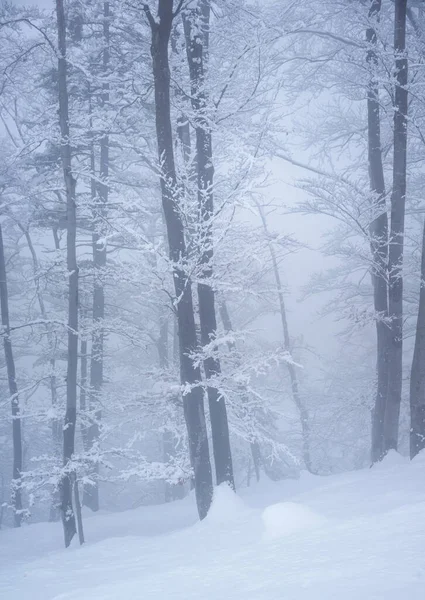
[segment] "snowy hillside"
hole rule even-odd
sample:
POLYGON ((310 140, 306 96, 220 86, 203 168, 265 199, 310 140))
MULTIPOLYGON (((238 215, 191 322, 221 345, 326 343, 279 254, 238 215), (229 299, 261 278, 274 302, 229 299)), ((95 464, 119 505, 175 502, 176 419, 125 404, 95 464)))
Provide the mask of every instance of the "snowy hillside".
POLYGON ((193 498, 167 505, 144 508, 114 515, 103 514, 85 520, 87 543, 82 549, 75 544, 68 550, 62 549, 62 531, 59 524, 39 524, 0 532, 0 599, 5 600, 215 600, 225 599, 246 600, 422 600, 425 596, 425 456, 421 455, 411 463, 392 453, 384 462, 373 469, 324 478, 304 474, 299 481, 289 481, 278 484, 265 483, 244 493, 242 498, 236 497, 227 489, 219 489, 209 516, 203 523, 197 522, 193 498))

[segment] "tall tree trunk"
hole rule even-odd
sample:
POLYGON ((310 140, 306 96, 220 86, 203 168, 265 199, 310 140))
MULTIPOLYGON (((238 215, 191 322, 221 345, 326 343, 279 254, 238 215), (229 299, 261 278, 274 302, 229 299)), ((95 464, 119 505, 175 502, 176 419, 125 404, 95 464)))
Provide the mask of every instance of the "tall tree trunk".
POLYGON ((413 459, 419 452, 425 448, 425 222, 424 220, 422 243, 421 270, 421 277, 419 303, 416 331, 414 351, 411 370, 410 387, 410 417, 411 421, 410 432, 410 457, 413 459))
MULTIPOLYGON (((162 316, 160 323, 160 330, 157 342, 157 346, 160 369, 165 372, 169 367, 169 323, 168 318, 162 316)), ((175 456, 175 439, 173 434, 170 430, 163 433, 163 453, 164 461, 167 462, 175 456)), ((184 496, 184 487, 181 485, 171 484, 165 481, 165 502, 168 502, 180 499, 184 496)))
MULTIPOLYGON (((34 276, 36 283, 36 293, 41 315, 46 322, 47 338, 49 346, 50 357, 49 361, 50 365, 50 382, 51 402, 54 412, 57 407, 57 386, 55 370, 56 370, 56 361, 54 355, 54 337, 52 333, 51 328, 47 323, 48 318, 43 295, 41 291, 38 279, 39 264, 36 251, 28 228, 23 227, 21 223, 17 223, 19 227, 24 234, 32 259, 34 276)), ((52 431, 53 451, 55 456, 59 461, 60 455, 61 437, 60 424, 55 413, 52 422, 52 431)), ((59 506, 59 499, 56 489, 53 493, 49 517, 49 521, 56 521, 60 519, 59 506)))
MULTIPOLYGON (((257 440, 250 440, 250 448, 255 472, 257 483, 260 479, 261 454, 259 444, 257 440)), ((232 323, 226 302, 223 298, 219 304, 219 312, 224 329, 227 334, 233 331, 232 323)), ((242 404, 248 405, 248 394, 245 386, 240 386, 241 400, 242 404)), ((228 347, 230 351, 234 351, 236 346, 234 341, 228 341, 228 347)))
POLYGON ((190 354, 196 350, 197 344, 192 295, 191 282, 184 267, 186 248, 183 225, 178 206, 179 198, 174 157, 171 118, 170 113, 170 72, 168 56, 168 49, 173 18, 173 0, 158 0, 158 20, 154 19, 147 4, 143 5, 151 28, 152 36, 151 48, 155 93, 155 109, 159 164, 161 169, 161 182, 162 203, 167 229, 170 259, 173 269, 178 325, 181 382, 186 388, 183 399, 191 459, 194 470, 195 491, 199 515, 201 519, 205 517, 211 505, 213 489, 206 423, 204 411, 200 369, 194 364, 190 354))
POLYGON ((85 421, 87 417, 86 413, 87 409, 87 394, 88 372, 88 362, 87 358, 88 354, 88 345, 86 337, 82 337, 80 343, 80 412, 84 419, 82 422, 80 417, 81 436, 82 438, 84 451, 86 452, 90 449, 88 437, 88 427, 85 421))
POLYGON ((0 226, 0 297, 2 329, 3 341, 11 405, 12 423, 13 459, 12 488, 12 503, 14 510, 14 526, 20 528, 22 517, 21 474, 23 461, 20 408, 18 390, 16 379, 15 365, 10 334, 9 305, 6 270, 6 264, 1 223, 0 226))
MULTIPOLYGON (((56 411, 57 407, 57 393, 56 376, 54 375, 51 379, 51 391, 52 405, 54 405, 54 416, 52 422, 52 438, 55 455, 58 457, 58 463, 62 452, 63 440, 63 427, 56 411)), ((50 520, 55 521, 59 520, 60 516, 60 497, 59 490, 56 490, 53 495, 52 501, 52 505, 50 513, 50 520)), ((60 251, 60 241, 57 228, 54 226, 52 231, 56 251, 60 251)), ((51 367, 55 372, 55 363, 51 362, 51 367)))
POLYGON ((76 531, 76 523, 72 500, 73 471, 68 465, 72 459, 74 452, 76 417, 78 351, 78 269, 76 253, 76 201, 75 192, 76 184, 72 171, 72 163, 71 146, 69 132, 69 116, 67 78, 66 40, 66 26, 63 0, 56 0, 59 57, 58 64, 59 119, 61 138, 61 153, 64 181, 66 190, 67 240, 68 302, 68 353, 66 391, 66 410, 63 434, 63 451, 64 473, 61 483, 61 508, 64 533, 65 547, 69 546, 76 531))
POLYGON ((408 93, 407 89, 408 75, 408 65, 405 48, 406 26, 406 10, 407 0, 395 0, 395 18, 394 41, 396 80, 394 110, 394 133, 393 188, 391 198, 391 225, 389 251, 389 313, 391 325, 391 331, 389 349, 389 369, 388 398, 384 421, 384 450, 397 449, 399 421, 402 389, 402 355, 403 333, 403 276, 402 271, 403 261, 405 208, 406 186, 407 129, 408 93))
POLYGON ((377 54, 376 50, 377 38, 375 23, 379 21, 381 6, 381 0, 372 0, 370 5, 369 14, 370 25, 366 32, 366 38, 368 45, 367 62, 370 70, 367 100, 368 126, 368 156, 370 187, 373 194, 372 220, 370 227, 370 243, 373 263, 371 271, 374 294, 374 305, 377 340, 377 387, 372 419, 371 459, 373 463, 381 459, 384 453, 384 421, 388 391, 388 345, 389 341, 388 306, 388 220, 386 205, 386 198, 381 143, 379 91, 377 79, 377 54))
MULTIPOLYGON (((198 283, 198 295, 201 337, 201 342, 204 347, 212 343, 216 337, 217 326, 215 304, 215 294, 211 284, 213 273, 213 225, 214 213, 213 180, 214 173, 211 130, 206 113, 208 107, 205 86, 204 48, 210 23, 210 0, 201 0, 196 8, 183 18, 187 53, 191 83, 191 97, 192 107, 195 115, 198 198, 200 223, 198 239, 200 254, 199 258, 202 269, 201 277, 205 281, 198 283)), ((216 387, 208 383, 211 379, 217 378, 221 372, 220 360, 209 355, 204 361, 204 368, 207 381, 207 388, 217 484, 226 482, 234 489, 234 479, 228 421, 225 400, 216 387)))
MULTIPOLYGON (((290 363, 286 363, 291 385, 292 396, 299 413, 301 425, 303 445, 303 458, 306 469, 310 472, 313 472, 310 450, 310 424, 308 411, 302 399, 300 394, 297 374, 294 366, 290 363)), ((260 205, 258 205, 259 214, 262 221, 264 231, 267 238, 276 284, 283 335, 284 345, 285 350, 291 354, 292 348, 288 325, 283 291, 276 253, 272 243, 265 215, 260 205)))
MULTIPOLYGON (((94 203, 93 259, 94 273, 93 314, 93 325, 91 362, 90 369, 90 408, 93 413, 92 417, 93 421, 88 430, 88 439, 89 449, 99 441, 101 415, 100 402, 100 396, 104 381, 104 333, 103 324, 105 312, 105 297, 103 279, 107 255, 105 239, 105 222, 109 191, 109 135, 104 131, 100 140, 100 163, 99 176, 100 182, 96 187, 94 203)), ((94 484, 84 488, 83 497, 83 503, 94 511, 99 510, 99 493, 98 478, 99 470, 98 463, 93 463, 91 473, 94 484)), ((110 56, 110 26, 109 22, 110 14, 110 2, 103 2, 103 69, 105 77, 109 68, 110 56)), ((109 101, 109 84, 103 82, 101 100, 101 105, 106 111, 109 101)), ((92 158, 94 164, 94 154, 92 158)))

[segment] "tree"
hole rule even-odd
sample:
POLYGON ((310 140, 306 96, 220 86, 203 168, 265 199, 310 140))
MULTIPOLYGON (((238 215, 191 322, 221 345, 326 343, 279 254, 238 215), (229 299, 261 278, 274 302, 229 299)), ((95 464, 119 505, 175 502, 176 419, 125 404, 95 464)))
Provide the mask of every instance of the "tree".
POLYGON ((67 266, 69 282, 68 289, 68 346, 66 392, 66 410, 63 435, 63 450, 64 472, 61 484, 61 509, 64 532, 65 546, 69 546, 76 531, 76 523, 72 499, 75 482, 75 472, 72 466, 72 460, 74 452, 77 408, 77 378, 78 356, 78 269, 76 251, 76 231, 77 227, 76 212, 76 182, 73 175, 69 119, 67 75, 66 36, 66 26, 63 0, 56 0, 56 7, 58 38, 58 81, 59 121, 61 140, 61 156, 64 182, 66 193, 67 243, 67 266))
MULTIPOLYGON (((276 283, 277 292, 284 344, 285 349, 290 356, 292 352, 292 348, 286 311, 284 296, 276 253, 268 227, 266 216, 262 207, 258 204, 257 206, 269 248, 274 278, 276 283)), ((302 432, 303 446, 303 457, 305 466, 308 471, 312 472, 312 465, 310 449, 310 425, 308 412, 306 407, 300 394, 299 387, 298 377, 293 363, 287 360, 286 365, 290 379, 292 395, 295 404, 299 412, 302 432)))
MULTIPOLYGON (((108 179, 109 175, 109 136, 107 130, 100 133, 100 150, 99 183, 95 179, 95 173, 92 172, 93 225, 94 231, 92 236, 93 248, 94 283, 93 296, 93 326, 90 377, 90 396, 91 408, 95 413, 87 432, 87 440, 89 450, 99 441, 99 431, 101 415, 100 402, 100 395, 104 380, 104 332, 103 323, 105 315, 105 293, 103 281, 107 255, 105 222, 109 191, 108 179)), ((109 2, 103 2, 103 41, 102 62, 103 74, 106 80, 110 59, 110 7, 109 2)), ((99 464, 95 463, 92 483, 89 488, 85 487, 84 503, 94 511, 99 510, 98 468, 99 464)), ((101 102, 101 109, 106 110, 109 102, 109 84, 105 81, 102 85, 101 102)), ((94 171, 95 153, 92 147, 92 171, 94 171)))
POLYGON ((384 450, 397 449, 402 386, 403 332, 403 261, 405 218, 406 184, 407 180, 407 158, 408 64, 406 53, 406 18, 407 0, 395 0, 394 35, 395 72, 394 121, 393 157, 393 184, 391 198, 391 219, 388 268, 389 272, 388 306, 390 322, 389 365, 388 397, 384 420, 384 450))
MULTIPOLYGON (((211 9, 209 0, 203 0, 187 14, 183 13, 183 20, 191 85, 191 100, 194 116, 196 143, 197 189, 199 212, 198 236, 200 271, 198 286, 198 293, 201 342, 204 347, 210 345, 216 337, 217 324, 215 304, 215 294, 212 286, 213 268, 212 264, 214 251, 213 232, 214 213, 213 184, 214 167, 213 163, 211 126, 208 115, 208 100, 205 87, 205 63, 208 50, 208 35, 210 24, 210 13, 211 9)), ((229 431, 225 399, 214 385, 208 384, 209 380, 219 377, 221 370, 220 360, 210 352, 203 361, 206 378, 217 485, 226 482, 234 489, 234 480, 229 431)))
MULTIPOLYGON (((199 515, 202 520, 207 515, 212 499, 212 481, 207 434, 204 410, 200 368, 195 365, 191 356, 197 346, 196 331, 193 306, 191 281, 185 269, 186 247, 183 225, 179 210, 179 195, 174 158, 172 129, 170 111, 170 71, 168 53, 172 25, 175 15, 172 0, 158 0, 158 20, 154 18, 147 4, 143 5, 151 30, 151 48, 155 95, 155 115, 162 202, 167 231, 171 267, 174 280, 180 354, 180 373, 183 390, 184 411, 188 433, 189 448, 194 471, 195 489, 199 515)), ((181 3, 177 8, 177 12, 181 7, 181 3)))
POLYGON ((12 423, 13 459, 12 504, 14 508, 14 527, 20 527, 22 518, 21 474, 23 461, 20 408, 14 358, 10 334, 9 309, 9 301, 7 284, 6 265, 2 227, 0 223, 0 298, 3 341, 11 405, 12 423))
POLYGON ((370 188, 373 195, 372 202, 372 220, 370 225, 371 251, 373 261, 371 271, 374 296, 374 304, 377 340, 377 386, 375 404, 372 417, 372 433, 371 456, 372 462, 376 462, 382 458, 384 451, 384 421, 388 390, 388 286, 388 218, 386 204, 386 194, 382 156, 379 90, 376 73, 378 60, 376 48, 377 42, 376 24, 379 20, 381 8, 381 0, 371 0, 369 11, 370 25, 366 32, 366 40, 368 44, 367 61, 370 72, 370 78, 367 95, 368 141, 368 153, 370 188))
POLYGON ((410 385, 410 422, 411 426, 410 431, 410 457, 413 459, 419 452, 425 448, 425 223, 424 221, 421 260, 421 276, 420 285, 419 304, 416 328, 414 350, 411 368, 410 385))

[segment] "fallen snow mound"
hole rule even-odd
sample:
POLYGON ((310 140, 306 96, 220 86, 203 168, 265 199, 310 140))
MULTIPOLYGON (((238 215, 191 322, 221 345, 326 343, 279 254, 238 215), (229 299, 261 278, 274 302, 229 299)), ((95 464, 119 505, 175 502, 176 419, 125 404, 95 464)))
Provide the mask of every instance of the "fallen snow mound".
POLYGON ((396 450, 390 450, 387 454, 382 461, 375 463, 373 468, 376 470, 386 470, 404 466, 409 464, 409 458, 401 455, 396 450))
POLYGON ((298 531, 307 530, 321 526, 326 522, 326 518, 313 511, 307 506, 292 502, 285 502, 269 506, 262 512, 262 518, 265 528, 264 539, 274 539, 286 536, 298 531))
POLYGON ((247 511, 247 507, 240 497, 225 483, 224 483, 214 489, 214 495, 212 504, 206 519, 207 523, 215 523, 217 524, 230 522, 239 517, 247 511))

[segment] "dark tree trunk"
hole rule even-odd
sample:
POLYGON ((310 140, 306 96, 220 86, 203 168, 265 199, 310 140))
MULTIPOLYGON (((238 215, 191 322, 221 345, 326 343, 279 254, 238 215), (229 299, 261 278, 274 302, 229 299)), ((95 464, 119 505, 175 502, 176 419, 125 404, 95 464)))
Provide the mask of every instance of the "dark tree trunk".
POLYGON ((213 491, 207 432, 204 411, 200 369, 194 365, 190 355, 196 351, 197 344, 192 295, 191 282, 184 268, 186 249, 183 225, 178 206, 179 196, 175 168, 170 110, 170 72, 168 56, 168 50, 173 17, 173 0, 158 0, 158 20, 154 19, 147 4, 143 5, 151 28, 152 36, 151 48, 155 93, 156 126, 159 162, 161 169, 161 187, 163 208, 167 229, 170 259, 172 265, 177 307, 181 382, 187 388, 183 398, 189 445, 195 480, 195 491, 199 515, 202 520, 207 514, 211 504, 213 491))
MULTIPOLYGON (((198 199, 200 224, 198 239, 200 264, 202 268, 201 277, 205 282, 198 283, 198 295, 201 337, 201 343, 205 347, 215 340, 217 328, 214 291, 210 283, 213 275, 213 222, 214 214, 213 181, 214 171, 212 149, 212 136, 206 113, 207 109, 207 101, 205 87, 204 46, 206 42, 205 34, 209 29, 210 4, 208 0, 198 3, 198 8, 191 11, 189 15, 183 17, 191 85, 191 100, 195 118, 198 199)), ((219 358, 207 357, 204 361, 204 368, 207 381, 207 387, 217 485, 226 482, 235 489, 229 431, 225 399, 214 386, 208 384, 209 380, 216 378, 222 373, 219 358)))
MULTIPOLYGON (((260 477, 261 455, 258 441, 252 440, 250 443, 250 447, 255 473, 257 482, 260 481, 260 477)), ((232 323, 228 309, 227 304, 223 298, 219 304, 219 312, 224 329, 226 333, 233 331, 232 323)), ((245 386, 240 386, 241 401, 243 405, 248 405, 248 393, 245 386)), ((235 341, 228 341, 228 347, 231 352, 235 350, 235 341)))
POLYGON ((18 390, 16 379, 15 365, 10 334, 9 305, 4 247, 1 223, 0 225, 0 299, 3 342, 7 372, 9 390, 11 402, 12 426, 13 456, 12 491, 12 503, 14 510, 14 526, 20 528, 22 517, 21 473, 23 460, 20 410, 18 390))
MULTIPOLYGON (((59 461, 62 453, 63 439, 63 429, 61 421, 56 413, 57 403, 57 392, 56 377, 54 374, 51 378, 51 390, 52 404, 54 407, 55 413, 52 422, 52 436, 54 451, 59 461)), ((59 490, 55 490, 52 500, 52 505, 50 513, 50 518, 52 521, 56 521, 60 519, 60 497, 59 490)), ((54 226, 53 231, 55 250, 60 251, 60 242, 57 230, 54 226)), ((55 363, 52 359, 51 366, 54 373, 55 367, 55 363)))
MULTIPOLYGON (((106 213, 109 193, 109 136, 105 131, 100 140, 100 166, 99 175, 100 183, 95 187, 94 204, 93 262, 94 268, 93 321, 92 349, 90 371, 90 410, 92 414, 92 421, 87 433, 89 450, 99 441, 101 414, 100 403, 100 396, 104 381, 104 333, 103 324, 105 312, 105 298, 103 278, 107 255, 104 237, 106 213)), ((83 497, 83 504, 93 511, 99 510, 99 487, 98 482, 99 468, 96 461, 91 468, 91 476, 94 484, 84 488, 83 497)), ((103 18, 103 71, 106 76, 109 67, 110 57, 110 27, 109 23, 110 13, 110 7, 109 2, 104 2, 103 18)), ((109 83, 104 83, 102 87, 101 105, 106 109, 109 102, 109 83)))
POLYGON ((82 508, 80 500, 78 480, 76 479, 76 475, 74 471, 73 476, 74 502, 76 517, 77 528, 80 545, 81 545, 85 542, 83 526, 82 515, 82 508))
POLYGON ((410 435, 410 457, 413 459, 419 452, 425 448, 425 220, 424 222, 422 244, 421 271, 421 277, 419 303, 414 351, 411 370, 410 387, 410 416, 411 420, 410 435))
POLYGON ((58 62, 59 118, 61 138, 61 154, 64 180, 66 192, 67 218, 67 265, 69 286, 68 291, 68 353, 66 391, 66 410, 63 434, 63 459, 65 471, 61 483, 61 509, 64 532, 65 547, 69 546, 76 531, 76 523, 72 500, 72 491, 73 472, 68 466, 74 454, 76 415, 78 349, 78 268, 76 254, 76 203, 75 190, 76 184, 72 171, 71 145, 69 134, 69 118, 67 76, 66 41, 66 26, 63 0, 56 0, 59 57, 58 62))
POLYGON ((388 220, 386 205, 386 198, 381 143, 379 90, 377 80, 377 55, 376 51, 377 37, 375 24, 379 19, 381 8, 381 0, 372 0, 369 11, 370 26, 366 32, 366 38, 368 45, 367 61, 370 70, 367 100, 368 124, 368 154, 370 187, 374 196, 372 208, 372 221, 370 227, 370 243, 373 263, 371 272, 374 295, 374 305, 377 340, 377 387, 372 419, 371 459, 373 463, 381 459, 384 453, 384 419, 387 401, 388 387, 388 345, 389 341, 388 306, 388 220))
MULTIPOLYGON (((34 275, 36 283, 36 293, 41 315, 46 323, 47 337, 49 346, 50 358, 50 380, 51 402, 54 412, 57 406, 57 386, 55 370, 56 368, 56 361, 54 355, 54 338, 50 327, 47 323, 48 317, 43 296, 37 276, 39 269, 39 264, 36 251, 28 228, 26 229, 19 222, 19 227, 24 234, 32 258, 34 275)), ((52 431, 53 451, 55 456, 59 461, 61 454, 61 431, 60 422, 55 414, 52 420, 52 431)), ((59 500, 57 489, 55 489, 52 495, 52 502, 49 515, 49 521, 54 522, 60 519, 59 500)), ((57 251, 60 248, 56 247, 57 251)))
MULTIPOLYGON (((160 334, 157 343, 159 362, 160 368, 165 372, 169 367, 169 353, 168 349, 169 345, 169 324, 168 319, 165 317, 161 319, 160 326, 160 334)), ((171 431, 165 431, 163 434, 163 456, 166 463, 175 456, 175 439, 171 431)), ((181 485, 171 484, 166 481, 165 484, 165 502, 168 502, 180 499, 184 496, 184 487, 181 485)))
POLYGON ((393 188, 391 198, 391 225, 389 251, 389 313, 391 326, 389 350, 389 368, 388 397, 384 421, 384 450, 397 449, 399 421, 402 389, 402 356, 403 334, 403 276, 402 272, 403 260, 406 185, 407 129, 408 93, 407 89, 408 73, 408 65, 405 50, 406 24, 406 10, 407 0, 395 0, 395 17, 394 40, 396 80, 394 110, 394 148, 393 171, 393 188))
MULTIPOLYGON (((308 411, 300 395, 297 374, 294 366, 290 363, 286 363, 291 385, 292 396, 299 413, 301 425, 303 445, 303 458, 306 469, 310 472, 313 472, 310 450, 310 424, 308 411)), ((266 236, 268 240, 269 249, 272 261, 273 271, 276 283, 283 334, 284 344, 284 349, 291 355, 292 348, 286 314, 286 310, 280 274, 276 255, 268 228, 267 221, 262 208, 258 206, 260 216, 266 236)))
POLYGON ((87 394, 88 372, 88 362, 87 358, 88 346, 87 339, 83 337, 80 342, 80 414, 83 415, 83 421, 80 420, 81 434, 85 453, 89 450, 88 431, 88 427, 86 422, 87 416, 86 417, 87 405, 87 394))

